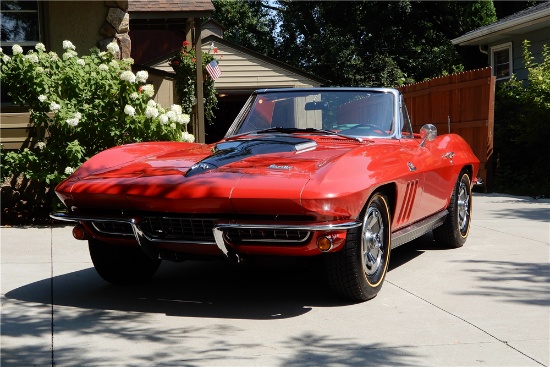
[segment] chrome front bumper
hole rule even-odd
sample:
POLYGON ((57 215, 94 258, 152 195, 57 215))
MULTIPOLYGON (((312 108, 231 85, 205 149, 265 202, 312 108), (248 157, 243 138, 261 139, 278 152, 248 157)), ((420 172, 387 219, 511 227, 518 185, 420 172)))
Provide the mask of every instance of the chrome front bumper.
POLYGON ((56 213, 51 213, 50 217, 55 220, 73 222, 117 222, 129 224, 132 228, 136 240, 144 253, 148 256, 154 259, 159 258, 159 253, 154 243, 164 242, 201 244, 210 245, 215 244, 229 261, 240 263, 244 259, 230 246, 226 243, 224 232, 233 229, 256 230, 270 230, 293 231, 297 230, 310 231, 331 231, 346 230, 361 226, 362 222, 352 221, 322 224, 302 225, 252 224, 229 222, 217 222, 214 224, 213 231, 214 242, 208 241, 193 241, 162 239, 153 238, 145 233, 139 226, 140 217, 112 217, 108 218, 102 217, 78 215, 60 212, 56 213))

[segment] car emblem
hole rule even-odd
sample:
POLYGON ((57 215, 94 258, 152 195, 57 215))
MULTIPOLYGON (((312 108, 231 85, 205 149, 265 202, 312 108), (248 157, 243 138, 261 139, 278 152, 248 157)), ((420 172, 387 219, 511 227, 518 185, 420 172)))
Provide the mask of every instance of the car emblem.
POLYGON ((199 168, 205 170, 211 169, 210 168, 210 166, 208 164, 204 163, 199 163, 194 165, 190 168, 193 170, 199 168))
POLYGON ((407 163, 407 164, 409 168, 410 171, 416 171, 417 168, 410 162, 407 163))
POLYGON ((268 167, 268 168, 273 169, 286 170, 290 170, 291 168, 291 166, 285 165, 279 165, 273 164, 268 167))

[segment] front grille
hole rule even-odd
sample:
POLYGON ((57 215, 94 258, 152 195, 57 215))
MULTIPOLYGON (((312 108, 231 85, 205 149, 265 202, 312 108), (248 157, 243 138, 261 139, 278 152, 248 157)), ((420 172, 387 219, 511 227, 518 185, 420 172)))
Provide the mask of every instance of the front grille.
POLYGON ((188 218, 166 217, 147 217, 139 223, 139 227, 148 237, 156 239, 164 240, 198 241, 207 241, 214 242, 213 229, 214 219, 188 218))
POLYGON ((129 223, 112 221, 106 222, 108 221, 103 221, 99 222, 92 222, 93 227, 99 232, 105 234, 112 235, 116 235, 133 236, 134 234, 132 227, 129 223))
POLYGON ((233 243, 250 242, 284 243, 289 244, 301 244, 309 238, 311 232, 304 230, 295 230, 273 229, 253 229, 231 228, 224 232, 228 240, 233 243))

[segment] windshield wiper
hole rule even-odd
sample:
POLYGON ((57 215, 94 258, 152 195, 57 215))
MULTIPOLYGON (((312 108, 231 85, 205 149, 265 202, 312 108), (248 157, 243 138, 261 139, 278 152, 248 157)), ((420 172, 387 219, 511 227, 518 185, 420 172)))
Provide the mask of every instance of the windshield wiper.
POLYGON ((361 142, 363 141, 360 137, 350 136, 338 133, 331 130, 320 129, 312 128, 301 128, 279 127, 273 127, 267 129, 255 131, 254 133, 259 134, 269 133, 276 132, 289 134, 296 133, 319 134, 334 135, 361 142))

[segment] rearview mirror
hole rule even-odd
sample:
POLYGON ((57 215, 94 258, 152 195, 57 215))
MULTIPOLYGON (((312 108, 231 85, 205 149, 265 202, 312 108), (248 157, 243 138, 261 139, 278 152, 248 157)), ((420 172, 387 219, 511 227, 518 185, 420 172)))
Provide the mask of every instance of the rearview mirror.
POLYGON ((317 110, 323 110, 329 107, 327 102, 307 102, 305 105, 305 109, 306 111, 317 110))

